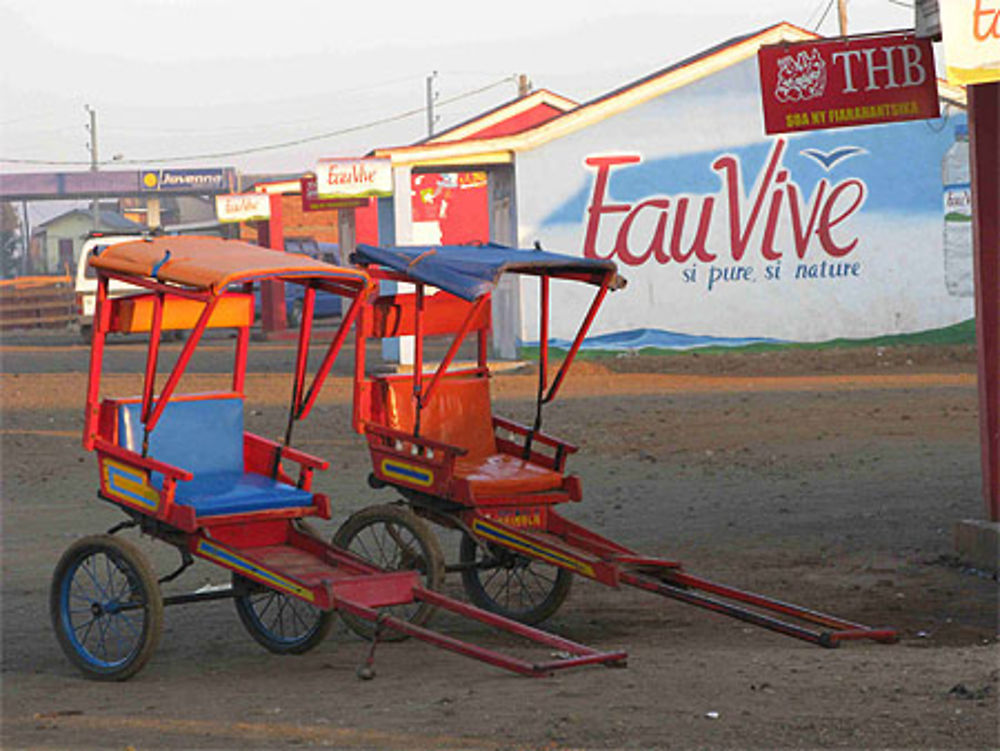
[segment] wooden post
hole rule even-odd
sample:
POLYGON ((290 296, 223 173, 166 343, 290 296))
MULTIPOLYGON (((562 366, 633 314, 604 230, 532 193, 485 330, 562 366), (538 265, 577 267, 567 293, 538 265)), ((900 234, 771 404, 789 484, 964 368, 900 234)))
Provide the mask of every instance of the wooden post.
POLYGON ((968 96, 973 214, 975 301, 978 354, 978 371, 983 489, 988 519, 1000 523, 1000 82, 968 86, 968 96))
POLYGON ((839 32, 841 37, 846 37, 848 34, 848 25, 847 4, 848 0, 837 0, 838 8, 839 32))
MULTIPOLYGON (((284 282, 263 279, 261 283, 261 308, 262 326, 265 334, 276 331, 284 331, 287 327, 285 304, 284 282)), ((265 222, 258 222, 258 245, 278 251, 284 252, 284 239, 282 209, 282 194, 274 193, 269 196, 270 200, 270 218, 265 222)))

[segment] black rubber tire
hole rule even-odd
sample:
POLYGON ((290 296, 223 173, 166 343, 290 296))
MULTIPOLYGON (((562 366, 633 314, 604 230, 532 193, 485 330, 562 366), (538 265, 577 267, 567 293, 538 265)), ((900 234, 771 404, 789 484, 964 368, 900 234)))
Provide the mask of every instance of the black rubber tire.
POLYGON ((258 584, 234 573, 232 581, 235 596, 234 603, 241 622, 253 639, 272 653, 284 655, 305 653, 319 645, 329 633, 335 617, 335 611, 324 611, 297 598, 258 584))
POLYGON ((69 660, 90 679, 122 682, 137 673, 147 662, 158 644, 163 627, 163 603, 158 583, 143 553, 133 543, 108 535, 95 535, 78 540, 65 551, 54 570, 50 591, 50 616, 59 643, 69 660))
POLYGON ((540 623, 553 615, 558 610, 569 594, 573 579, 572 572, 541 561, 523 556, 491 543, 484 543, 488 553, 468 534, 462 536, 460 547, 460 561, 463 566, 462 581, 465 592, 473 604, 483 609, 529 625, 540 623), (490 556, 493 561, 483 561, 490 556))
MULTIPOLYGON (((420 570, 423 587, 433 590, 440 590, 445 574, 444 557, 437 539, 426 523, 405 507, 397 505, 380 505, 366 508, 353 514, 337 531, 333 538, 333 544, 352 553, 383 570, 420 570)), ((384 607, 381 611, 416 625, 425 624, 436 608, 428 603, 415 602, 408 604, 384 607)), ((348 613, 342 613, 343 620, 358 635, 370 640, 374 633, 374 624, 348 613)), ((406 639, 405 635, 387 629, 380 637, 381 641, 395 641, 406 639)))

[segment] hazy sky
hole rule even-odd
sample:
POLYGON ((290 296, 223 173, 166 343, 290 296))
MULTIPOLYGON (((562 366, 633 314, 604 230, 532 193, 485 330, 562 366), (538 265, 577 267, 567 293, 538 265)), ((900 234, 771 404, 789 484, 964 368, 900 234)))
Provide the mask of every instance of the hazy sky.
MULTIPOLYGON (((83 168, 88 161, 85 103, 97 110, 99 157, 133 169, 157 165, 162 158, 185 158, 174 166, 233 166, 243 171, 305 171, 321 156, 358 156, 375 147, 409 143, 426 136, 425 79, 435 69, 441 130, 515 96, 514 73, 526 73, 536 88, 548 88, 581 103, 725 40, 784 20, 814 30, 830 0, 682 0, 631 0, 555 2, 515 0, 493 3, 448 0, 416 2, 338 2, 334 0, 85 0, 0 0, 0 159, 82 163, 78 166, 0 161, 4 173, 83 168), (354 128, 351 132, 290 147, 215 158, 203 155, 257 148, 354 128)), ((895 29, 914 25, 909 0, 849 0, 850 33, 895 29)), ((818 28, 822 34, 837 35, 835 6, 818 28)))

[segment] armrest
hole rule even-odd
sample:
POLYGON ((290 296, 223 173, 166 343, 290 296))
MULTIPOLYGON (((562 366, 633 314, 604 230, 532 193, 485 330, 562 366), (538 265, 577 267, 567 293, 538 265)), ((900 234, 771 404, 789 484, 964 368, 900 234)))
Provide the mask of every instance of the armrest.
POLYGON ((282 459, 288 459, 310 469, 326 470, 329 465, 327 461, 294 448, 286 447, 277 442, 245 431, 244 436, 244 444, 250 447, 272 451, 279 451, 282 459))
POLYGON ((118 459, 143 468, 160 473, 175 480, 188 481, 193 480, 193 474, 187 470, 153 459, 145 457, 138 453, 124 448, 100 438, 95 438, 94 443, 95 449, 118 459))
POLYGON ((445 453, 450 453, 456 456, 462 456, 468 453, 467 449, 420 436, 415 436, 407 432, 370 423, 365 423, 365 433, 393 440, 404 441, 445 453))
MULTIPOLYGON (((564 453, 575 453, 579 450, 577 446, 547 434, 540 432, 536 432, 533 437, 533 441, 556 448, 561 448, 564 453)), ((529 427, 503 417, 493 416, 493 420, 494 428, 500 428, 518 434, 527 436, 532 431, 529 427)))

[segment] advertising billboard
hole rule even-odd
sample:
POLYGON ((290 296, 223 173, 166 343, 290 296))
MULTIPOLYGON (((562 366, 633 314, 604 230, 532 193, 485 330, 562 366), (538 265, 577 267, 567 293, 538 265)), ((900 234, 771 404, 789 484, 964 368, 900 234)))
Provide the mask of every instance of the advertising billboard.
POLYGON ((140 174, 140 189, 145 192, 170 193, 230 193, 234 187, 234 170, 230 168, 170 168, 142 170, 140 174))
MULTIPOLYGON (((591 345, 613 348, 720 346, 757 342, 813 342, 933 331, 973 318, 971 225, 967 202, 968 148, 965 112, 949 107, 942 118, 845 129, 820 129, 774 136, 764 135, 757 60, 749 59, 517 156, 517 200, 521 246, 530 247, 537 239, 545 249, 616 261, 629 286, 611 297, 596 321, 591 345)), ((590 300, 570 289, 552 291, 554 309, 566 309, 566 320, 579 320, 590 300)), ((535 284, 522 286, 523 310, 534 309, 535 284)), ((557 316, 554 336, 570 337, 557 316)), ((537 339, 537 332, 523 330, 524 340, 537 339)))

